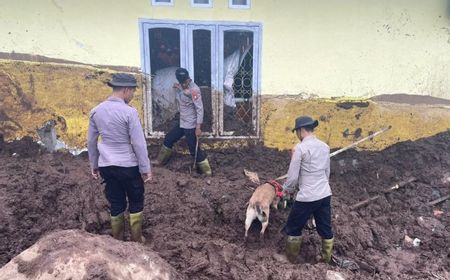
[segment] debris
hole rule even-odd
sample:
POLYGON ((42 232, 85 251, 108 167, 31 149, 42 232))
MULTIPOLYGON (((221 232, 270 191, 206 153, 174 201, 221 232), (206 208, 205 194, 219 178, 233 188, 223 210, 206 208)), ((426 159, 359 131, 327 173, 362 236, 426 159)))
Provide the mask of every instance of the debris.
POLYGON ((421 216, 417 218, 417 224, 423 228, 424 228, 433 232, 436 230, 444 230, 445 228, 445 226, 437 219, 433 217, 423 217, 421 216))
POLYGON ((450 198, 450 195, 446 195, 446 196, 440 198, 429 202, 426 204, 429 206, 435 205, 440 203, 450 198))
POLYGON ((244 168, 244 172, 245 176, 247 176, 251 182, 255 183, 259 185, 260 183, 259 177, 257 173, 256 172, 252 172, 245 169, 244 168))
POLYGON ((185 179, 180 179, 182 178, 178 179, 176 182, 176 185, 179 187, 185 187, 189 184, 189 180, 185 179))
POLYGON ((41 140, 42 144, 47 150, 47 151, 52 152, 56 151, 57 142, 55 124, 56 126, 56 121, 54 120, 49 120, 41 127, 37 129, 37 132, 41 140))
POLYGON ((412 247, 413 243, 413 239, 407 235, 405 235, 404 240, 404 244, 408 247, 412 247))
MULTIPOLYGON (((417 180, 413 177, 408 178, 408 179, 401 182, 389 188, 382 191, 382 194, 386 194, 405 186, 406 185, 417 180)), ((375 200, 376 200, 382 196, 383 195, 377 195, 370 198, 355 204, 349 208, 352 210, 355 210, 364 206, 375 200)))
POLYGON ((272 255, 273 259, 278 262, 283 263, 289 263, 289 262, 287 258, 284 254, 280 254, 276 253, 272 255))
POLYGON ((440 218, 444 212, 438 209, 434 209, 433 211, 433 215, 437 218, 440 218))
POLYGON ((405 235, 404 242, 404 244, 408 247, 416 247, 420 246, 421 240, 417 238, 412 238, 407 235, 405 235))
MULTIPOLYGON (((334 255, 332 255, 332 262, 336 265, 341 268, 347 269, 351 271, 359 271, 360 267, 356 262, 349 260, 341 259, 338 257, 334 255)), ((372 269, 369 271, 372 272, 372 269)))
POLYGON ((327 270, 326 276, 326 280, 345 280, 344 276, 340 273, 335 271, 327 270))

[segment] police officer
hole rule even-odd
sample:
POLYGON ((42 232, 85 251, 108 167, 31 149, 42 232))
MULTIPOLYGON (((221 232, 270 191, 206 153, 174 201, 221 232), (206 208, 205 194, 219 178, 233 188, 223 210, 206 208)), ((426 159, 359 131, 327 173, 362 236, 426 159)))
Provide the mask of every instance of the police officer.
POLYGON ((318 233, 322 238, 322 247, 320 259, 328 264, 331 259, 334 238, 331 226, 331 191, 329 183, 330 169, 330 151, 329 146, 315 137, 314 130, 318 125, 318 121, 308 116, 301 116, 295 120, 295 126, 293 130, 301 141, 294 149, 289 168, 287 179, 283 186, 284 191, 291 193, 298 189, 297 196, 289 215, 286 225, 284 229, 287 234, 286 255, 291 262, 295 262, 300 250, 300 246, 302 241, 302 231, 310 216, 313 215, 316 223, 318 233))
POLYGON ((132 75, 124 73, 116 73, 108 83, 112 90, 112 95, 106 100, 91 110, 89 118, 88 141, 88 152, 92 175, 96 180, 100 176, 106 181, 105 193, 110 205, 112 234, 115 239, 124 240, 124 213, 127 207, 127 199, 130 216, 131 241, 145 242, 142 233, 144 195, 144 183, 152 179, 151 167, 148 156, 147 147, 137 110, 127 104, 132 100, 137 86, 136 79, 132 75))
POLYGON ((210 176, 212 174, 210 166, 205 154, 198 145, 198 139, 201 135, 201 127, 203 120, 204 112, 202 99, 200 89, 191 79, 187 70, 183 68, 177 68, 175 75, 179 83, 174 84, 174 88, 176 89, 180 115, 179 123, 169 131, 164 140, 164 143, 158 155, 157 164, 164 165, 168 162, 172 153, 173 145, 185 135, 190 153, 194 158, 196 156, 195 160, 200 173, 210 176))

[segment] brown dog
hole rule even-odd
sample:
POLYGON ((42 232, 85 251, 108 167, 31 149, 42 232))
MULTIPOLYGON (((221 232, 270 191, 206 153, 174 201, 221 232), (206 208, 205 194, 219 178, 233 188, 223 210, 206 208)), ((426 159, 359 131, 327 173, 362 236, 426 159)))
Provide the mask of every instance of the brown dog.
POLYGON ((247 239, 248 231, 253 221, 257 218, 262 223, 262 228, 260 234, 260 239, 262 240, 269 221, 270 208, 271 204, 273 208, 277 209, 277 206, 280 199, 276 194, 275 188, 270 183, 266 183, 257 187, 249 201, 246 213, 245 230, 245 240, 247 239))

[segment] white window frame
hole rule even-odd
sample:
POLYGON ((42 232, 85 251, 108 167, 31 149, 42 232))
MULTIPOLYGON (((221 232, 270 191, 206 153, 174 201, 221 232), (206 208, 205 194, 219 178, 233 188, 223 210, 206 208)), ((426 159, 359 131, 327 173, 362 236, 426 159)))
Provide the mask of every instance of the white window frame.
MULTIPOLYGON (((172 28, 180 30, 180 66, 186 68, 194 74, 194 69, 192 57, 193 45, 193 30, 202 29, 211 30, 211 39, 215 38, 211 43, 211 61, 216 61, 218 65, 212 64, 211 67, 212 74, 211 81, 211 86, 214 94, 217 95, 217 103, 212 98, 213 114, 212 133, 205 133, 205 137, 213 139, 260 139, 262 135, 260 126, 261 122, 260 118, 261 114, 261 68, 262 58, 261 54, 262 38, 262 24, 255 22, 210 21, 174 20, 161 20, 140 18, 139 22, 141 49, 141 67, 143 77, 151 77, 150 46, 148 31, 152 28, 172 28), (223 93, 223 84, 219 84, 219 81, 223 81, 223 62, 224 58, 219 58, 217 54, 223 53, 224 32, 231 30, 244 30, 253 32, 254 36, 254 52, 253 75, 252 88, 254 92, 253 99, 253 125, 256 131, 255 135, 242 136, 230 134, 230 131, 224 131, 223 120, 223 93), (215 116, 214 109, 218 115, 215 116)), ((152 121, 152 103, 150 79, 145 79, 143 85, 144 117, 145 134, 146 138, 161 138, 165 136, 164 132, 153 130, 152 121)))
POLYGON ((206 4, 195 3, 195 0, 191 0, 191 5, 192 7, 205 8, 212 8, 213 6, 213 0, 209 0, 209 2, 210 3, 206 4))
POLYGON ((236 9, 250 9, 251 7, 251 0, 246 0, 247 2, 247 4, 245 5, 235 5, 233 4, 233 0, 229 0, 229 8, 236 9))
POLYGON ((174 4, 175 0, 170 0, 170 3, 162 2, 157 2, 157 0, 151 0, 152 7, 153 6, 174 6, 174 4))

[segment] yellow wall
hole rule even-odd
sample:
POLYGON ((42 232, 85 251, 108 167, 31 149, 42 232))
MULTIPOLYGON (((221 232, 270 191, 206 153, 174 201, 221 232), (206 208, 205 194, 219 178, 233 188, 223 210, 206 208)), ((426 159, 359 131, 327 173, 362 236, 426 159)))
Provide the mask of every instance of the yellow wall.
MULTIPOLYGON (((111 89, 104 83, 111 78, 112 71, 88 66, 79 66, 58 64, 0 60, 0 132, 8 141, 25 136, 31 136, 38 140, 36 130, 49 120, 56 120, 58 138, 72 147, 86 147, 86 142, 89 111, 111 93, 111 89)), ((362 143, 359 148, 374 150, 382 149, 400 141, 412 140, 433 135, 450 129, 450 107, 445 105, 410 105, 390 103, 379 103, 364 101, 368 106, 354 106, 345 110, 340 104, 349 100, 321 99, 313 99, 305 100, 298 96, 267 96, 262 99, 261 125, 263 132, 262 140, 266 146, 289 150, 298 141, 291 131, 295 118, 302 114, 307 114, 321 121, 316 134, 333 148, 345 147, 358 139, 354 134, 356 130, 361 129, 360 137, 364 137, 387 126, 392 126, 391 130, 370 141, 362 143), (348 136, 343 136, 348 129, 348 136)), ((136 93, 131 105, 138 109, 143 120, 141 87, 136 93)), ((213 146, 223 145, 223 141, 215 141, 213 146)), ((149 140, 151 145, 156 140, 149 140)))
POLYGON ((345 100, 316 99, 304 100, 297 97, 291 97, 285 96, 281 98, 277 97, 264 98, 262 103, 263 137, 265 146, 283 149, 290 149, 299 141, 295 134, 291 132, 295 119, 300 115, 309 115, 320 121, 316 132, 317 136, 333 148, 339 148, 344 147, 385 128, 391 127, 391 129, 370 140, 364 142, 358 145, 358 149, 375 150, 383 149, 398 142, 417 139, 434 135, 440 132, 450 130, 450 105, 427 105, 421 104, 415 105, 381 102, 364 101, 358 100, 355 104, 364 104, 364 106, 349 106, 345 108, 340 103, 353 104, 345 100))
POLYGON ((262 61, 262 94, 315 94, 322 97, 339 96, 365 96, 394 93, 424 94, 450 99, 450 24, 446 11, 446 0, 425 1, 421 0, 311 0, 252 0, 252 7, 248 10, 228 9, 228 0, 214 0, 214 8, 191 8, 189 0, 176 0, 174 7, 152 7, 149 0, 81 0, 73 1, 51 0, 0 0, 0 52, 11 52, 36 54, 93 64, 136 66, 140 67, 140 47, 138 27, 138 18, 160 19, 249 21, 261 22, 263 26, 262 61))

